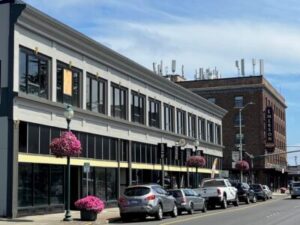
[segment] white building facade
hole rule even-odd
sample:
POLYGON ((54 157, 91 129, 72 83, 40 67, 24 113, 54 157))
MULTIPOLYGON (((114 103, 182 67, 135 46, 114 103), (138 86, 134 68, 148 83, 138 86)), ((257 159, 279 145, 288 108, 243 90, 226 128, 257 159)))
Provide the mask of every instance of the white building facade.
POLYGON ((226 111, 195 94, 173 83, 63 24, 22 2, 0 1, 0 58, 1 62, 0 119, 2 128, 0 138, 1 167, 0 198, 0 215, 13 217, 28 214, 59 211, 64 210, 65 186, 65 171, 66 159, 53 157, 49 149, 50 141, 61 134, 67 127, 64 111, 67 104, 72 105, 75 115, 71 122, 71 129, 82 143, 82 155, 71 159, 71 198, 72 202, 89 193, 97 196, 106 201, 107 205, 114 204, 125 187, 132 184, 155 182, 162 183, 167 187, 180 187, 192 185, 195 169, 186 167, 186 159, 193 154, 202 154, 207 160, 206 166, 198 170, 201 178, 210 176, 213 160, 218 159, 217 174, 222 166, 222 119, 226 111), (88 180, 83 170, 84 163, 89 163, 91 167, 88 180), (187 143, 181 148, 178 143, 182 138, 187 143), (201 144, 195 148, 195 140, 201 144))

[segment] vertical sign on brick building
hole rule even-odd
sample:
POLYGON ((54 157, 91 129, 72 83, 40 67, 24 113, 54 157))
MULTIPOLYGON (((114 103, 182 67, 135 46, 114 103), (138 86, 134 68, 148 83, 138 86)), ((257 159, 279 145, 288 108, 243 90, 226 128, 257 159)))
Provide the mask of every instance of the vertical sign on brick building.
POLYGON ((274 151, 274 117, 273 108, 271 107, 266 107, 265 114, 265 118, 266 136, 266 149, 269 151, 274 151))

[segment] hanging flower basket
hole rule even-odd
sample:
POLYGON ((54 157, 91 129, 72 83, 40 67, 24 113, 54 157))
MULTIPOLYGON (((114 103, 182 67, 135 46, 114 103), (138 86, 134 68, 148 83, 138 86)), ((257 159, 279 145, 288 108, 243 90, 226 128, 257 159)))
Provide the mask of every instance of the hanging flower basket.
POLYGON ((80 199, 75 202, 75 207, 79 209, 81 213, 81 220, 84 221, 95 221, 97 218, 97 214, 101 212, 104 208, 105 207, 103 201, 102 201, 98 198, 94 196, 87 196, 87 197, 80 199))
POLYGON ((51 143, 50 145, 50 149, 52 153, 53 154, 57 157, 62 157, 67 156, 71 157, 73 156, 77 156, 81 154, 81 144, 79 140, 77 138, 71 131, 66 131, 68 132, 63 132, 59 138, 54 138, 51 143))
POLYGON ((248 171, 249 169, 249 164, 248 162, 244 160, 239 160, 241 161, 237 161, 235 165, 235 168, 241 171, 248 171))
POLYGON ((206 164, 206 161, 204 157, 200 156, 192 156, 188 158, 187 162, 187 166, 192 167, 197 167, 195 168, 202 167, 206 164))

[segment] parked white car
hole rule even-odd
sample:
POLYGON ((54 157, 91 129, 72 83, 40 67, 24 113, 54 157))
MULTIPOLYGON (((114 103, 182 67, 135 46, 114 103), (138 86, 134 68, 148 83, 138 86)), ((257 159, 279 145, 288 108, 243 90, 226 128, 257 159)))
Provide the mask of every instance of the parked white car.
POLYGON ((227 179, 223 179, 219 178, 221 179, 205 179, 202 183, 201 187, 199 191, 202 197, 206 199, 208 206, 213 208, 217 205, 219 205, 224 209, 228 208, 227 207, 228 203, 232 203, 235 206, 239 206, 239 202, 238 198, 237 189, 231 185, 231 184, 227 179))

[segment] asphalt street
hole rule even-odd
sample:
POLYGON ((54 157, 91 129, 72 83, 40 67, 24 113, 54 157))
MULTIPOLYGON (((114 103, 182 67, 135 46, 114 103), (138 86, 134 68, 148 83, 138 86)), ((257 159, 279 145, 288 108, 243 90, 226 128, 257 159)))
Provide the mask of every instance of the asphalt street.
POLYGON ((274 196, 274 198, 265 202, 260 201, 254 204, 250 204, 248 205, 241 203, 239 207, 231 206, 225 210, 221 209, 210 210, 206 213, 198 212, 192 215, 183 215, 176 218, 172 218, 166 215, 163 221, 156 221, 152 218, 148 217, 146 221, 134 221, 129 223, 125 223, 118 221, 111 224, 121 224, 136 225, 142 223, 148 225, 294 225, 299 224, 300 218, 300 199, 293 199, 285 197, 279 196, 274 196))

